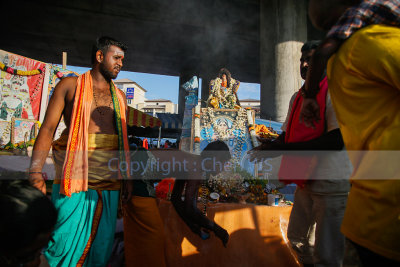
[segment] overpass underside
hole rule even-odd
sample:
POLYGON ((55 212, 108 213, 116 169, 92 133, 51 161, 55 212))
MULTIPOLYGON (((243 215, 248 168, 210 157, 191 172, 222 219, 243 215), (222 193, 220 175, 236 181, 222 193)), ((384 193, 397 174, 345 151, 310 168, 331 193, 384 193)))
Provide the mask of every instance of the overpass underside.
MULTIPOLYGON (((184 81, 194 75, 201 77, 204 85, 202 99, 206 98, 208 93, 207 84, 210 79, 214 78, 221 67, 227 67, 231 72, 233 77, 243 82, 261 83, 261 117, 282 120, 286 114, 288 103, 291 95, 301 84, 299 70, 300 47, 307 38, 307 32, 313 31, 308 24, 306 10, 307 0, 157 0, 150 1, 130 0, 84 0, 56 1, 42 0, 36 1, 20 0, 3 3, 3 24, 0 48, 15 53, 49 63, 61 63, 62 51, 68 52, 68 65, 90 67, 90 56, 92 44, 98 36, 107 35, 126 43, 129 47, 123 69, 129 71, 178 76, 184 81)), ((179 107, 183 107, 184 92, 180 91, 179 107)))

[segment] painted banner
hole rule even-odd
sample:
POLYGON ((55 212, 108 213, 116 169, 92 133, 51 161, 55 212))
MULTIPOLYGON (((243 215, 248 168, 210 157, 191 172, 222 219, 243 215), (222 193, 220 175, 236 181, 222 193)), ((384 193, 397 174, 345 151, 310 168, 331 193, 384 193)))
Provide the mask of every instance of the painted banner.
MULTIPOLYGON (((56 86, 64 77, 70 77, 79 76, 79 74, 75 72, 68 70, 56 65, 51 65, 49 78, 48 93, 46 108, 48 104, 56 86)), ((66 128, 63 118, 62 118, 58 126, 54 135, 54 140, 58 139, 66 128)))
POLYGON ((199 105, 195 107, 194 116, 192 136, 193 153, 198 154, 210 143, 217 140, 225 142, 229 149, 234 164, 238 164, 244 170, 253 175, 255 172, 254 164, 249 161, 249 156, 246 152, 258 145, 257 140, 253 139, 254 125, 254 110, 236 109, 223 109, 203 108, 201 109, 199 105))
MULTIPOLYGON (((247 111, 243 109, 238 110, 218 109, 212 109, 202 108, 200 116, 195 116, 201 123, 193 123, 194 129, 192 137, 194 145, 194 152, 198 154, 211 142, 217 140, 224 141, 228 146, 234 161, 246 169, 250 169, 248 165, 253 165, 248 162, 248 157, 247 152, 255 146, 254 141, 249 130, 250 126, 254 123, 248 119, 255 114, 250 110, 250 116, 248 116, 247 111)), ((251 171, 254 171, 253 166, 250 166, 251 171)))
POLYGON ((79 76, 79 74, 75 72, 68 70, 56 65, 51 65, 50 72, 49 82, 48 91, 47 106, 50 99, 56 86, 61 79, 65 77, 70 77, 79 76))
MULTIPOLYGON (((203 124, 201 128, 200 140, 200 152, 211 142, 216 140, 220 140, 225 142, 228 146, 231 152, 232 156, 238 157, 239 163, 244 156, 245 156, 247 151, 253 148, 251 140, 250 135, 247 129, 248 127, 247 120, 244 124, 244 127, 240 128, 235 128, 234 122, 238 119, 238 112, 230 110, 229 111, 221 110, 216 110, 214 120, 210 123, 209 128, 203 124)), ((209 118, 203 115, 201 116, 203 120, 209 118)), ((204 112, 207 109, 203 109, 204 112)))
POLYGON ((37 133, 37 129, 38 127, 35 128, 35 124, 37 124, 37 121, 33 120, 19 119, 15 118, 17 119, 13 119, 11 123, 13 123, 13 139, 11 143, 16 144, 20 142, 26 141, 26 142, 36 137, 37 133))
POLYGON ((46 65, 45 63, 7 52, 3 50, 0 50, 0 62, 4 70, 0 70, 0 120, 11 121, 11 117, 38 120, 39 118, 40 104, 42 94, 46 65), (37 70, 41 70, 37 75, 22 75, 14 74, 18 71, 31 71, 37 70))
POLYGON ((7 144, 10 140, 11 127, 11 123, 8 121, 0 121, 0 146, 3 146, 7 144))

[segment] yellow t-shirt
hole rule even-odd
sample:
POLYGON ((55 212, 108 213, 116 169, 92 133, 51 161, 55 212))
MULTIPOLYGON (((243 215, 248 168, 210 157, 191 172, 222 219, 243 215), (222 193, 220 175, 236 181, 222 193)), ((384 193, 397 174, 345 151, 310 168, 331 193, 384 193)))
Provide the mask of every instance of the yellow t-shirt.
POLYGON ((351 179, 352 185, 342 226, 342 232, 350 239, 358 244, 386 257, 400 261, 400 28, 380 25, 372 25, 358 31, 345 41, 335 56, 330 59, 328 65, 328 79, 330 93, 344 141, 354 168, 351 179))

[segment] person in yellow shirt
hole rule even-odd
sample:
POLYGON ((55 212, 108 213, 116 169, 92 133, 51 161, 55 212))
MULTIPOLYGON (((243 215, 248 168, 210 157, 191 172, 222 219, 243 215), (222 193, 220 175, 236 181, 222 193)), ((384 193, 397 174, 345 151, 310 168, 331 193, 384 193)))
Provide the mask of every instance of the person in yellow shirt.
MULTIPOLYGON (((379 266, 400 266, 400 166, 397 155, 400 148, 400 45, 400 29, 392 26, 378 25, 370 25, 357 31, 343 43, 337 53, 329 59, 327 72, 330 94, 345 144, 354 168, 351 179, 352 187, 350 192, 341 230, 355 245, 364 266, 371 266, 379 262, 379 266)), ((315 26, 322 28, 327 26, 328 21, 318 20, 313 16, 325 17, 320 14, 326 11, 321 9, 309 14, 315 26)), ((333 14, 340 1, 324 1, 332 3, 329 11, 333 14)))

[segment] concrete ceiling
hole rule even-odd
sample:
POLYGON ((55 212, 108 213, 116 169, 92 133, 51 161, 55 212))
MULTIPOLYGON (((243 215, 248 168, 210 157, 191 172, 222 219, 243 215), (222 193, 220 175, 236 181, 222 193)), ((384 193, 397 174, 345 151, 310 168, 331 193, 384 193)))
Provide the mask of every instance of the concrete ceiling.
POLYGON ((59 1, 39 0, 35 1, 25 0, 3 2, 2 36, 0 40, 0 49, 15 53, 45 62, 61 64, 62 52, 68 52, 68 65, 83 66, 89 67, 91 47, 97 37, 103 35, 111 36, 127 44, 129 48, 124 65, 123 70, 177 76, 187 71, 201 76, 207 73, 216 73, 220 67, 226 66, 237 79, 246 82, 260 83, 259 43, 260 21, 259 0, 115 0, 111 1, 101 0, 71 0, 59 1))

